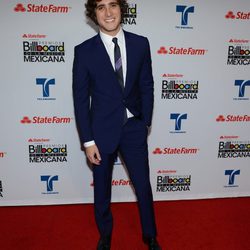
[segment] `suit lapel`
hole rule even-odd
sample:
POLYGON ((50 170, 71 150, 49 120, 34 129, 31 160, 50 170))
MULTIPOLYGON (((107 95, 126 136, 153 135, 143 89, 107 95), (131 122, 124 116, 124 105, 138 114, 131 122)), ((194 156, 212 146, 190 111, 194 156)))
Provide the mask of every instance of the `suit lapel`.
POLYGON ((115 84, 113 85, 121 91, 123 91, 120 86, 118 82, 117 77, 111 62, 110 59, 110 58, 104 44, 103 43, 99 34, 97 34, 95 44, 94 50, 96 61, 96 65, 99 69, 97 70, 101 70, 107 72, 110 77, 111 81, 107 79, 107 80, 115 84))
POLYGON ((112 70, 113 73, 114 71, 114 70, 108 54, 104 45, 99 34, 97 34, 96 39, 96 46, 94 47, 95 53, 97 57, 99 62, 98 64, 101 64, 103 68, 104 67, 106 68, 104 69, 112 70))

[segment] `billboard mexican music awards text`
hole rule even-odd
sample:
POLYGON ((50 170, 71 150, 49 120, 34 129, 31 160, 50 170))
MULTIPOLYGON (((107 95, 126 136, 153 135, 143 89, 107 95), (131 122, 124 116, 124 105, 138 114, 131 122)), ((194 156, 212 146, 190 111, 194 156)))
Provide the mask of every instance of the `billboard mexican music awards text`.
POLYGON ((173 192, 180 191, 178 192, 185 191, 190 191, 191 181, 191 175, 178 175, 171 173, 177 171, 159 170, 157 173, 157 181, 156 192, 173 192))
POLYGON ((67 150, 67 144, 63 144, 53 143, 50 142, 50 139, 30 139, 28 140, 29 144, 28 147, 29 159, 29 163, 56 163, 67 162, 68 151, 67 150))
POLYGON ((245 39, 230 39, 229 42, 228 49, 228 53, 227 64, 230 65, 249 65, 250 63, 250 45, 249 43, 250 41, 245 39))
POLYGON ((220 139, 218 147, 218 158, 249 158, 250 156, 250 141, 248 140, 243 140, 238 136, 221 136, 220 139))
POLYGON ((170 99, 168 100, 175 99, 197 99, 198 97, 199 85, 199 81, 197 80, 191 80, 183 78, 183 74, 163 74, 162 79, 162 88, 161 99, 170 99))
POLYGON ((44 62, 46 63, 51 62, 56 63, 65 62, 65 45, 63 41, 60 41, 48 39, 46 35, 32 34, 25 34, 22 36, 23 40, 23 58, 24 62, 32 62, 30 63, 39 62, 44 62))

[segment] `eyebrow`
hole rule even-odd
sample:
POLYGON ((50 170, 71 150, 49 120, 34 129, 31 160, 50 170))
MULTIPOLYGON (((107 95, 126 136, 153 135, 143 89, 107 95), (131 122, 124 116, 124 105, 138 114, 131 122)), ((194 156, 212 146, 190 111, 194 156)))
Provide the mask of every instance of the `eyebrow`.
MULTIPOLYGON (((106 5, 116 4, 118 4, 118 2, 116 1, 112 1, 114 2, 110 2, 106 5)), ((99 4, 98 6, 98 2, 96 8, 100 7, 103 6, 101 7, 105 6, 105 4, 99 4)))

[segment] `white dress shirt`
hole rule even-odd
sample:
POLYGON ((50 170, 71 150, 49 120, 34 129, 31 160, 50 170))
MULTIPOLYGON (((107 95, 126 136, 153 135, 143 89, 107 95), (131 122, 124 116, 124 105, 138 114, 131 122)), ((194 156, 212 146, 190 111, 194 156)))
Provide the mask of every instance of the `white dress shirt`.
MULTIPOLYGON (((118 39, 118 44, 120 48, 121 53, 122 65, 123 74, 124 84, 124 88, 125 86, 126 78, 127 66, 126 47, 124 33, 122 29, 123 28, 121 28, 115 37, 118 39)), ((115 71, 114 47, 114 43, 112 41, 112 40, 114 37, 104 33, 100 31, 100 36, 103 43, 109 56, 111 62, 114 69, 115 71)), ((86 147, 94 145, 96 143, 93 141, 89 141, 84 143, 84 147, 86 147)), ((127 109, 126 108, 127 116, 128 118, 133 117, 133 114, 127 109)))

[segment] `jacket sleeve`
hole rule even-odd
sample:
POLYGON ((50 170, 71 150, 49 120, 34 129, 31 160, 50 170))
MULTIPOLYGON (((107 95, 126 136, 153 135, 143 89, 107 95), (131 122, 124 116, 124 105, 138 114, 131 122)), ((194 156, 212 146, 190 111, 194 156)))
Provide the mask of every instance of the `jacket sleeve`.
POLYGON ((83 51, 77 46, 75 48, 73 66, 73 94, 74 106, 76 122, 78 129, 80 137, 81 143, 94 140, 93 139, 92 131, 91 127, 90 104, 91 99, 90 94, 90 82, 91 82, 86 62, 83 51))
POLYGON ((152 72, 152 65, 150 49, 149 43, 147 37, 145 40, 145 48, 144 46, 145 51, 144 58, 140 74, 140 79, 139 81, 141 97, 142 113, 142 117, 145 122, 147 126, 151 126, 152 114, 153 110, 154 94, 154 84, 152 72))

